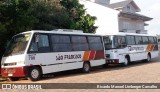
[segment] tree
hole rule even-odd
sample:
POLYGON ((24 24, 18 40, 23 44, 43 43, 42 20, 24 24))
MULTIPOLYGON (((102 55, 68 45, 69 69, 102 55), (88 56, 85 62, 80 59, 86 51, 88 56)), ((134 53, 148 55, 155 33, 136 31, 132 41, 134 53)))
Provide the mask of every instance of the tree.
POLYGON ((96 18, 85 13, 86 11, 83 5, 79 4, 78 0, 52 0, 1 0, 0 3, 0 58, 4 51, 8 40, 9 41, 10 40, 12 36, 21 32, 27 31, 30 30, 50 30, 62 28, 67 29, 75 29, 82 30, 86 33, 91 33, 95 32, 96 27, 94 26, 94 22, 96 18))
MULTIPOLYGON (((4 52, 6 45, 7 41, 9 41, 14 34, 15 36, 15 34, 29 30, 52 30, 56 28, 71 28, 70 25, 72 25, 73 21, 70 17, 69 19, 69 14, 60 4, 60 2, 57 6, 57 3, 52 2, 46 2, 46 0, 2 0, 0 3, 0 57, 4 52)), ((57 0, 53 0, 55 1, 57 0)))
POLYGON ((80 29, 84 31, 86 33, 93 33, 95 32, 97 27, 95 26, 94 26, 96 18, 97 17, 92 16, 88 14, 86 14, 86 10, 84 9, 84 5, 80 4, 79 1, 80 0, 61 0, 60 2, 66 9, 69 13, 71 19, 72 17, 75 23, 72 25, 73 30, 74 29, 78 29, 78 30, 80 29))

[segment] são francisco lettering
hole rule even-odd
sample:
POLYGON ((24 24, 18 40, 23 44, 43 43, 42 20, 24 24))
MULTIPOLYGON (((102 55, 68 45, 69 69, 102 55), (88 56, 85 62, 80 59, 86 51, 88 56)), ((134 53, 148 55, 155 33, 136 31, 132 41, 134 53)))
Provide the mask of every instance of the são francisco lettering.
POLYGON ((56 57, 56 60, 60 60, 73 59, 77 59, 81 58, 81 54, 69 55, 59 55, 59 53, 56 57))

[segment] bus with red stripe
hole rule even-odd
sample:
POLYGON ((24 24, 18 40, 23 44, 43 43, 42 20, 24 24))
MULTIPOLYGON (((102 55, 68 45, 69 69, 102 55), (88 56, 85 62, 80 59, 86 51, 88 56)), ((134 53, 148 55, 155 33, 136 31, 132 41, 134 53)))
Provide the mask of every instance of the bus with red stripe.
POLYGON ((158 41, 156 36, 149 35, 145 34, 125 33, 113 33, 115 34, 110 34, 104 35, 103 39, 104 41, 105 48, 105 52, 107 59, 107 64, 113 64, 117 63, 126 66, 131 63, 143 60, 143 61, 150 62, 152 58, 158 57, 159 56, 158 53, 159 53, 158 48, 158 41))
POLYGON ((103 39, 101 35, 83 33, 83 32, 77 30, 73 30, 59 29, 60 30, 46 31, 34 31, 36 30, 21 33, 14 36, 7 47, 7 49, 3 56, 1 64, 1 72, 3 77, 7 77, 11 80, 17 80, 21 77, 26 77, 31 80, 35 81, 39 80, 42 76, 44 74, 63 71, 76 69, 80 69, 84 72, 89 72, 91 67, 102 65, 106 64, 105 59, 105 52, 104 48, 103 39))

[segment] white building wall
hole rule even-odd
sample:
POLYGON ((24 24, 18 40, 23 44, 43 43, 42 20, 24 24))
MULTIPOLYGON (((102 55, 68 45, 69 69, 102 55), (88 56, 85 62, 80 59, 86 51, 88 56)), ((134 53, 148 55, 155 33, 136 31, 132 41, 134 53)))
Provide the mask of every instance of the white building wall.
POLYGON ((87 9, 87 13, 91 15, 92 16, 96 16, 97 18, 97 20, 95 22, 95 26, 97 26, 98 27, 96 31, 96 34, 101 34, 105 35, 103 34, 114 33, 118 33, 119 31, 118 21, 118 17, 119 11, 112 9, 96 3, 88 1, 89 0, 80 0, 80 2, 82 5, 83 3, 86 9, 87 9))
POLYGON ((144 31, 144 21, 140 20, 134 20, 126 18, 121 18, 123 17, 119 18, 119 30, 121 31, 125 29, 128 30, 134 30, 134 32, 137 32, 135 30, 139 30, 144 31))

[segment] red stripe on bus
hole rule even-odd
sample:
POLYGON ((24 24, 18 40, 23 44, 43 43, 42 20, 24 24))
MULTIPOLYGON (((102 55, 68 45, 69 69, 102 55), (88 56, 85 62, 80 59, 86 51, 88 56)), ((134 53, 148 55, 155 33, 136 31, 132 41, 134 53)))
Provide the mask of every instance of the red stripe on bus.
POLYGON ((86 51, 84 52, 83 61, 87 61, 89 58, 90 51, 86 51))
POLYGON ((148 44, 150 45, 147 45, 146 51, 150 51, 150 46, 152 45, 148 44))
POLYGON ((147 47, 147 51, 149 51, 150 47, 150 43, 147 47))
POLYGON ((96 51, 91 51, 90 53, 89 60, 94 60, 95 55, 96 51))
POLYGON ((149 51, 152 51, 154 45, 151 44, 150 47, 149 51))
POLYGON ((1 73, 3 77, 25 77, 29 68, 29 66, 24 66, 22 67, 7 68, 3 68, 1 69, 1 73), (11 75, 13 76, 8 76, 11 75))
POLYGON ((97 60, 100 59, 104 59, 105 58, 104 55, 104 51, 102 50, 98 51, 96 51, 95 58, 93 59, 97 60))
POLYGON ((154 44, 152 47, 152 52, 154 50, 155 46, 154 44))

